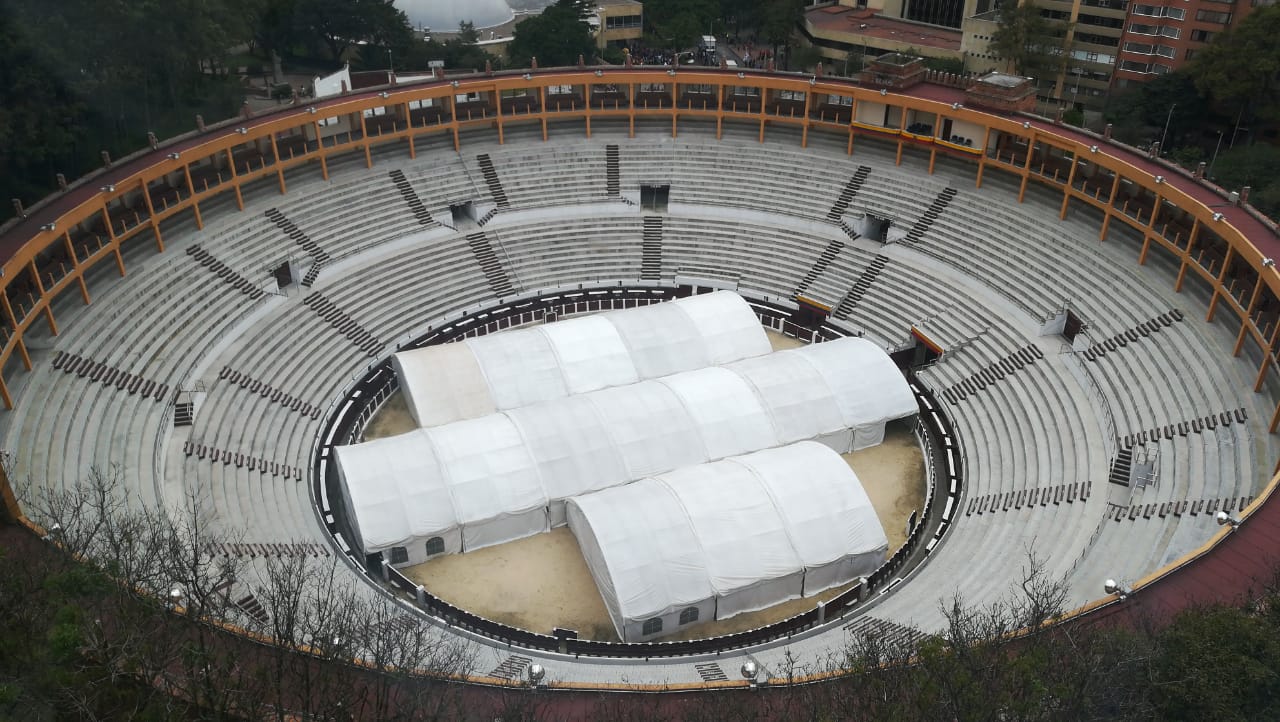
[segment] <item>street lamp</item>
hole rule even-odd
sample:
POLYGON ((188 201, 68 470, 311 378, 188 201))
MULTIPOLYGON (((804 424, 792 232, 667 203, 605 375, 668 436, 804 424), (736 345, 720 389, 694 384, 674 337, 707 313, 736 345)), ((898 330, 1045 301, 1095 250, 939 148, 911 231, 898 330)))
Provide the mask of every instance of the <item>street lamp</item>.
POLYGON ((1212 173, 1213 167, 1219 152, 1224 133, 1224 130, 1218 130, 1218 139, 1216 144, 1214 153, 1208 168, 1207 175, 1211 178, 1213 177, 1212 173))
POLYGON ((1167 133, 1173 112, 1176 107, 1176 103, 1173 103, 1170 108, 1167 116, 1165 125, 1162 134, 1159 148, 1162 155, 1164 153, 1166 148, 1165 143, 1167 133))

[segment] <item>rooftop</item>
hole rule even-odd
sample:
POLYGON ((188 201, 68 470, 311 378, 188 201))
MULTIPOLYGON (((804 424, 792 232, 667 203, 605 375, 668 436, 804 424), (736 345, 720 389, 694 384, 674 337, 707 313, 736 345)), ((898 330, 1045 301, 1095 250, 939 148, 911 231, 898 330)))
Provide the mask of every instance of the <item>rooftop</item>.
POLYGON ((876 15, 872 10, 838 6, 828 6, 809 10, 805 15, 806 22, 816 31, 828 34, 839 33, 900 42, 909 45, 957 51, 961 49, 962 31, 876 15))
POLYGON ((977 82, 1007 88, 1014 88, 1031 79, 1025 77, 996 72, 991 72, 978 79, 977 82))

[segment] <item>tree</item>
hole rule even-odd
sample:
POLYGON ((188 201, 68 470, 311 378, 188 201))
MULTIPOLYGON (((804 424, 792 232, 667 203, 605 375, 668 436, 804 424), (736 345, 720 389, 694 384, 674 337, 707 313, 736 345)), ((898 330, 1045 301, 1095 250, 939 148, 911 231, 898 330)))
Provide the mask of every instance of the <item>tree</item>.
POLYGON ((1268 120, 1280 120, 1280 45, 1280 5, 1257 8, 1236 27, 1218 34, 1208 46, 1200 50, 1193 58, 1189 68, 1196 87, 1205 95, 1219 103, 1233 115, 1243 111, 1247 117, 1268 120))
POLYGON ((1155 701, 1160 717, 1166 719, 1280 719, 1280 630, 1271 616, 1246 613, 1240 608, 1210 607, 1183 613, 1159 635, 1160 653, 1155 660, 1152 683, 1159 691, 1155 701))
POLYGON ((1114 125, 1113 134, 1122 141, 1133 144, 1143 144, 1158 140, 1168 122, 1165 147, 1172 148, 1184 144, 1182 138, 1195 139, 1203 135, 1204 129, 1213 124, 1215 116, 1206 110, 1207 100, 1198 92, 1190 74, 1182 70, 1158 76, 1154 79, 1122 92, 1114 93, 1109 102, 1109 119, 1114 125))
POLYGON ((714 0, 648 0, 644 6, 644 21, 650 44, 657 47, 673 50, 687 49, 695 45, 700 36, 708 33, 719 15, 720 5, 714 0))
POLYGON ((775 51, 779 47, 788 43, 803 16, 805 4, 804 0, 765 0, 758 8, 759 28, 762 38, 772 45, 775 51))
POLYGON ((1007 63, 1007 70, 1019 75, 1032 77, 1042 81, 1053 81, 1064 66, 1065 56, 1062 45, 1069 25, 1047 19, 1039 7, 1030 1, 1020 5, 1014 0, 1006 0, 998 9, 997 21, 1000 25, 991 35, 990 48, 993 54, 1007 63))
MULTIPOLYGON (((33 200, 54 187, 54 174, 61 172, 71 179, 98 165, 98 151, 106 149, 118 157, 143 146, 148 130, 164 138, 190 129, 195 112, 211 120, 231 116, 239 106, 243 94, 238 82, 223 73, 227 49, 251 36, 247 20, 252 14, 235 12, 241 0, 173 0, 160 8, 148 2, 107 3, 79 0, 50 3, 34 0, 9 0, 0 16, 0 182, 13 196, 33 200)), ((0 219, 10 215, 8 206, 0 210, 0 219)))
POLYGON ((305 38, 326 48, 333 60, 341 62, 346 51, 355 44, 368 43, 383 48, 407 44, 412 32, 406 14, 393 5, 393 0, 296 0, 295 11, 297 26, 305 38))
POLYGON ((555 4, 547 8, 539 15, 527 18, 516 25, 513 39, 508 48, 508 57, 514 65, 527 67, 536 57, 541 67, 567 66, 576 64, 580 56, 591 61, 596 51, 587 18, 589 8, 580 0, 558 0, 555 4))

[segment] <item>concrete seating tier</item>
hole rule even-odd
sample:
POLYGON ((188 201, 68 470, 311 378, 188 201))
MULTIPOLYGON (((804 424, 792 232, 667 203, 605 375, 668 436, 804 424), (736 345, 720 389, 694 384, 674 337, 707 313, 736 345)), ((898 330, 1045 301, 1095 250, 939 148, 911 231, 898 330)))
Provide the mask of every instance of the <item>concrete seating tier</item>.
MULTIPOLYGON (((963 170, 944 165, 935 177, 921 176, 921 154, 909 152, 898 167, 890 146, 861 137, 848 157, 843 136, 815 132, 802 150, 793 128, 769 125, 763 146, 752 123, 729 123, 722 143, 707 123, 672 138, 602 124, 599 137, 588 141, 556 131, 548 144, 527 127, 500 146, 489 129, 468 130, 460 157, 449 144, 421 144, 412 160, 400 143, 379 144, 370 169, 361 151, 334 158, 326 182, 312 163, 287 171, 288 194, 281 196, 273 178, 248 190, 243 214, 228 191, 202 202, 203 230, 185 213, 163 224, 164 255, 146 232, 124 245, 127 276, 120 278, 109 261, 87 274, 93 304, 69 293, 55 303, 62 335, 30 331, 34 372, 12 374, 19 408, 0 419, 5 448, 14 451, 15 477, 61 489, 95 468, 117 467, 136 505, 180 508, 191 493, 208 519, 235 537, 233 554, 293 553, 287 543, 329 544, 310 506, 305 470, 325 413, 348 381, 447 314, 498 300, 465 236, 477 230, 466 218, 454 228, 451 204, 495 204, 474 157, 489 154, 509 203, 481 229, 517 292, 596 279, 640 279, 644 215, 633 204, 605 198, 605 144, 619 145, 621 198, 648 183, 671 183, 670 207, 663 217, 660 280, 706 275, 758 292, 790 298, 834 239, 845 244, 806 288, 807 295, 834 306, 847 297, 879 253, 889 260, 853 305, 847 321, 883 347, 899 347, 913 324, 947 352, 919 377, 937 393, 963 384, 1017 350, 1034 345, 1038 359, 944 405, 964 445, 966 499, 1045 498, 958 516, 949 536, 908 584, 878 601, 874 614, 888 623, 940 626, 939 598, 958 593, 968 605, 995 601, 1021 578, 1029 547, 1071 585, 1070 604, 1096 598, 1107 576, 1132 581, 1203 542, 1215 529, 1208 513, 1144 513, 1189 501, 1239 499, 1255 494, 1280 447, 1263 429, 1273 398, 1250 391, 1256 366, 1228 355, 1236 334, 1225 320, 1206 325, 1200 305, 1171 290, 1176 267, 1161 253, 1137 268, 1135 233, 1119 227, 1100 245, 1088 211, 1073 210, 1062 223, 1052 193, 1034 187, 1017 206, 1017 185, 992 170, 977 190, 963 170), (1121 435, 1241 408, 1244 420, 1147 442, 1160 459, 1157 483, 1130 489, 1106 482, 1112 454, 1104 403, 1121 435), (184 251, 195 243, 258 287, 271 291, 270 268, 306 253, 263 214, 275 207, 332 257, 311 288, 270 292, 254 303, 184 251), (872 169, 848 208, 887 214, 899 225, 913 225, 944 187, 960 191, 917 246, 852 240, 827 215, 859 165, 872 169), (1186 319, 1092 360, 1071 354, 997 288, 1046 313, 1067 301, 1089 321, 1088 338, 1098 344, 1170 309, 1183 309, 1186 319), (368 333, 362 345, 333 327, 307 300, 317 294, 368 333), (398 168, 440 226, 422 225, 387 174, 398 168), (107 382, 109 369, 166 386, 159 399, 107 382), (197 400, 192 427, 174 427, 173 391, 197 400), (54 367, 72 354, 103 366, 97 378, 54 367), (1077 365, 1086 365, 1099 390, 1091 391, 1077 365), (1144 510, 1115 522, 1116 508, 1144 510)), ((795 651, 840 644, 833 636, 797 639, 795 651)), ((672 680, 694 672, 672 664, 672 680)))

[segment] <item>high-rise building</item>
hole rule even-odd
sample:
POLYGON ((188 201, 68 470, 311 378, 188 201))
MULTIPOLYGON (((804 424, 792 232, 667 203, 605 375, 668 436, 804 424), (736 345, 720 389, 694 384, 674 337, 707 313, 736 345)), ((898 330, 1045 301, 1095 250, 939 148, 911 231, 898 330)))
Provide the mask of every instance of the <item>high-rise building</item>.
POLYGON ((1148 81, 1157 76, 1180 68, 1220 33, 1239 24, 1255 7, 1272 3, 1265 0, 1143 0, 1128 3, 1128 12, 1115 77, 1115 87, 1124 87, 1132 83, 1148 81))

